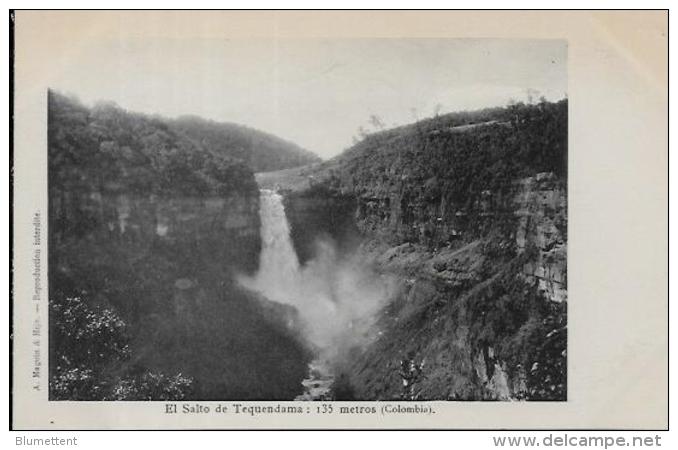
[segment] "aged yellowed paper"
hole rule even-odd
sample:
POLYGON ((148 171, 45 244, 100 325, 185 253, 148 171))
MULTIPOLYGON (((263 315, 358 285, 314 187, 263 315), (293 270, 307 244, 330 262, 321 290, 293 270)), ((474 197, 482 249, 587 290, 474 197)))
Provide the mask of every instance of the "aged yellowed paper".
POLYGON ((16 11, 14 18, 14 172, 13 425, 14 429, 592 429, 664 429, 668 420, 668 147, 667 12, 654 11, 16 11))

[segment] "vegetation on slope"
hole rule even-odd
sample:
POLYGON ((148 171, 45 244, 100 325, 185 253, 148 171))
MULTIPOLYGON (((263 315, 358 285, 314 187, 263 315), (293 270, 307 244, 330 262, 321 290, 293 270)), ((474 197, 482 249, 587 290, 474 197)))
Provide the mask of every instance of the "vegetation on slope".
POLYGON ((162 119, 126 111, 113 104, 101 103, 90 109, 82 105, 75 99, 50 91, 48 100, 49 180, 50 188, 60 191, 86 190, 91 191, 95 189, 101 192, 120 192, 143 195, 176 195, 193 196, 226 195, 235 192, 244 192, 257 188, 251 170, 242 161, 223 155, 217 155, 197 145, 189 138, 175 131, 162 119))
POLYGON ((51 326, 50 341, 53 346, 53 353, 50 386, 50 400, 180 400, 189 395, 192 388, 193 380, 179 374, 168 376, 138 368, 132 371, 122 369, 123 364, 130 359, 131 353, 129 336, 126 323, 111 309, 89 306, 86 300, 79 297, 69 297, 50 302, 50 320, 51 326))
POLYGON ((328 189, 356 197, 361 204, 359 213, 365 220, 363 230, 378 229, 380 225, 369 222, 369 218, 389 223, 393 243, 422 241, 425 237, 434 245, 443 245, 451 239, 457 239, 452 230, 476 234, 483 229, 477 227, 483 209, 496 209, 513 188, 512 183, 522 178, 545 172, 552 173, 564 181, 567 175, 567 100, 556 103, 543 102, 535 105, 514 104, 508 107, 485 110, 475 113, 457 113, 429 119, 406 126, 371 134, 335 159, 322 164, 310 175, 313 189, 328 189))
POLYGON ((205 148, 161 119, 128 112, 108 103, 87 108, 75 100, 50 91, 48 120, 49 186, 50 332, 55 333, 50 350, 50 396, 55 399, 252 399, 290 399, 300 392, 308 355, 287 326, 289 310, 243 291, 231 280, 232 273, 256 269, 259 245, 257 210, 258 190, 251 167, 241 160, 205 148), (85 358, 86 348, 116 342, 96 359, 85 358), (170 234, 165 237, 158 233, 162 217, 172 222, 170 234), (228 202, 216 210, 206 207, 217 201, 228 202))
MULTIPOLYGON (((294 170, 294 187, 305 177, 307 188, 290 193, 290 203, 318 196, 354 199, 356 225, 366 239, 366 249, 377 256, 381 270, 397 273, 407 280, 401 294, 382 312, 373 342, 364 349, 354 349, 340 373, 338 391, 358 399, 401 399, 400 360, 410 358, 427 363, 415 392, 418 399, 493 399, 509 397, 533 400, 561 400, 566 398, 567 305, 548 299, 535 267, 546 270, 561 264, 557 258, 564 257, 567 229, 566 193, 567 189, 567 99, 556 103, 514 104, 507 107, 444 115, 390 130, 370 134, 338 157, 310 168, 294 170)), ((328 230, 333 236, 340 236, 339 230, 328 230)))
POLYGON ((319 162, 320 158, 295 144, 270 134, 249 128, 241 125, 212 121, 193 116, 185 116, 169 122, 170 126, 179 133, 189 137, 199 145, 216 155, 221 155, 242 161, 256 172, 263 172, 279 170, 319 162))

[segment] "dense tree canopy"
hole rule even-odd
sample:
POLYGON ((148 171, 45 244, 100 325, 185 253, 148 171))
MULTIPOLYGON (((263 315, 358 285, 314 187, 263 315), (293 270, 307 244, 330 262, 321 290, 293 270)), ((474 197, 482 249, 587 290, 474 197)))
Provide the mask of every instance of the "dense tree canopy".
POLYGON ((425 120, 409 125, 369 135, 327 165, 336 168, 335 173, 346 186, 365 186, 402 184, 411 195, 420 190, 423 197, 436 200, 445 195, 448 200, 460 205, 475 200, 482 191, 500 188, 513 180, 543 172, 552 172, 559 176, 567 176, 567 100, 555 103, 543 102, 533 105, 517 103, 504 108, 494 108, 471 112, 454 113, 425 120))
POLYGON ((192 380, 179 374, 171 376, 149 372, 139 367, 131 371, 121 364, 131 357, 126 323, 111 308, 91 307, 80 297, 52 298, 50 305, 51 340, 53 347, 50 387, 50 399, 58 400, 175 400, 184 398, 191 390, 192 380))
POLYGON ((50 187, 62 189, 78 189, 103 192, 121 192, 143 194, 204 196, 211 195, 226 195, 257 188, 250 168, 242 161, 208 151, 189 138, 175 131, 162 119, 128 112, 111 103, 101 103, 90 109, 75 100, 50 91, 49 98, 49 135, 50 187))
POLYGON ((201 146, 214 154, 225 156, 245 162, 254 172, 266 172, 300 166, 320 161, 317 156, 293 143, 289 142, 270 134, 259 131, 240 125, 212 121, 192 116, 187 116, 169 122, 170 127, 177 132, 189 137, 201 146))

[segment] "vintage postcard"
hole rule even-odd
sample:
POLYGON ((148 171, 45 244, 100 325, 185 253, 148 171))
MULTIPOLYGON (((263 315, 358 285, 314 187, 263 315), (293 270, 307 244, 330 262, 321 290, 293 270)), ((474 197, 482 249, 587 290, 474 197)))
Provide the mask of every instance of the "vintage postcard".
POLYGON ((14 156, 13 429, 520 429, 565 428, 659 429, 667 427, 667 103, 666 12, 264 11, 13 11, 14 31, 14 156))

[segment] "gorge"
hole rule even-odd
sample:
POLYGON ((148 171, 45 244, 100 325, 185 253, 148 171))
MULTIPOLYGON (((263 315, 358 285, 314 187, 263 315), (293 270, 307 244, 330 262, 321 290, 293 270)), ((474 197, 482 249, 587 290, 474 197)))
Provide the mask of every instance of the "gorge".
POLYGON ((294 399, 389 400, 402 398, 401 360, 425 364, 413 392, 421 400, 565 400, 567 395, 567 101, 524 105, 445 115, 370 134, 338 156, 326 162, 269 135, 253 138, 233 137, 235 128, 193 119, 176 122, 136 115, 108 105, 90 109, 52 92, 49 102, 50 300, 54 306, 49 330, 57 344, 50 351, 51 398, 105 399, 288 400, 294 399), (99 329, 88 338, 113 356, 101 360, 78 357, 72 351, 86 341, 73 338, 74 299, 80 299, 87 309, 118 319, 115 339, 99 329), (257 158, 243 158, 245 141, 258 148, 257 158))

